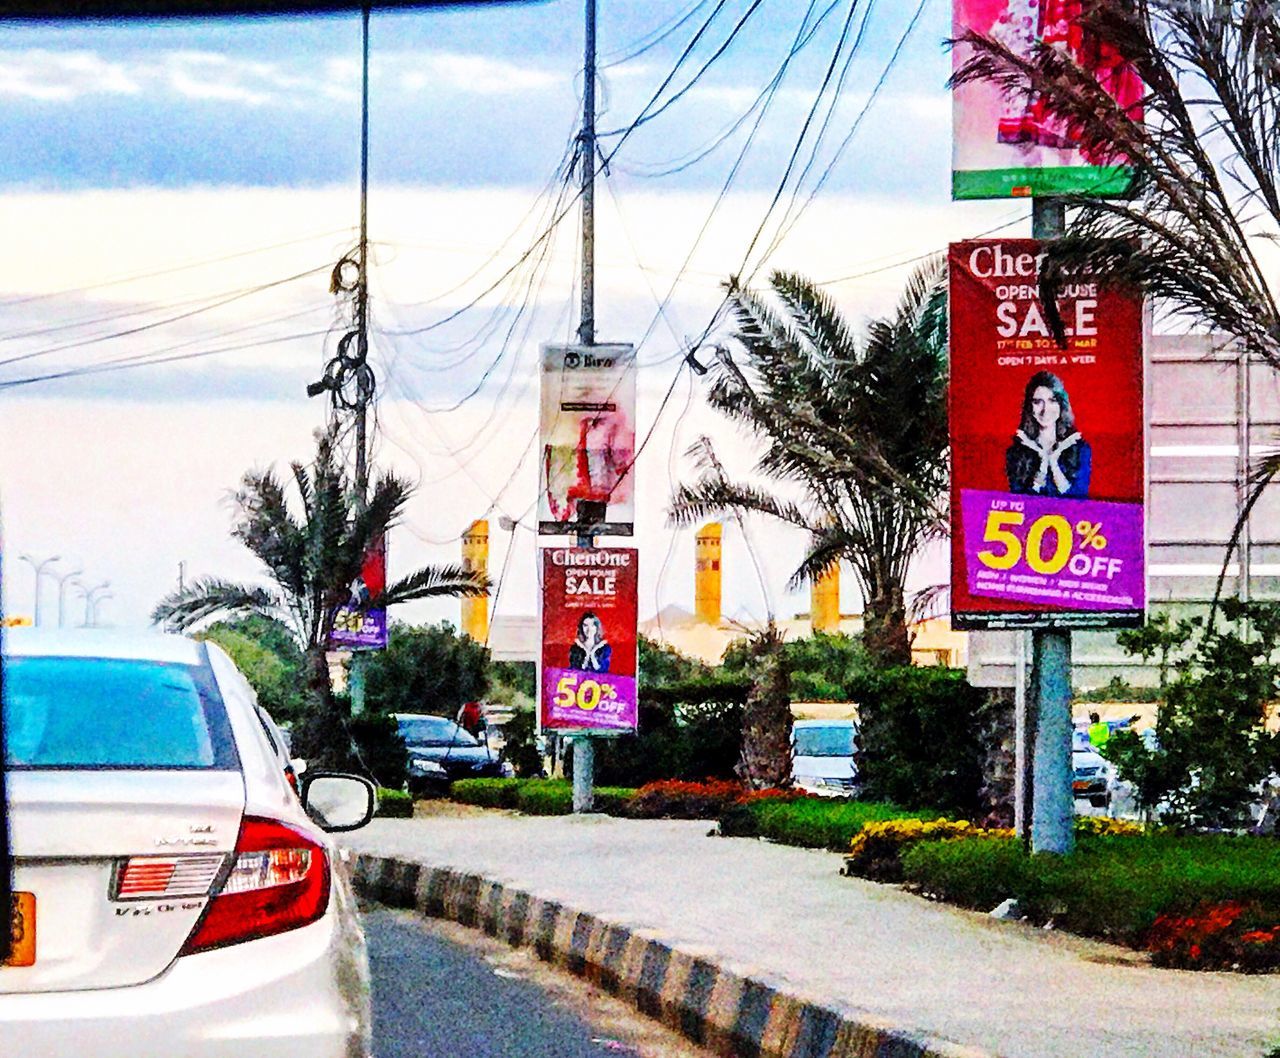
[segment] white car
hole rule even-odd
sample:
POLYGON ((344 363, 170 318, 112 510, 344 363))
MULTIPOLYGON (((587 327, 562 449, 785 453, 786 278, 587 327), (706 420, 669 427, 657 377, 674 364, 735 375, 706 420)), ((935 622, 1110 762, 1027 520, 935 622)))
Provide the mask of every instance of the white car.
POLYGON ((365 944, 347 874, 326 831, 354 829, 373 815, 374 787, 358 777, 307 773, 297 794, 287 772, 288 758, 244 678, 218 646, 159 634, 55 633, 16 629, 5 635, 4 697, 14 871, 13 950, 0 971, 0 1055, 112 1058, 268 1058, 290 1053, 315 1058, 365 1058, 370 1052, 370 991, 365 944))
POLYGON ((822 796, 854 796, 858 789, 855 755, 858 730, 855 721, 848 719, 830 720, 796 720, 793 725, 793 755, 792 774, 795 785, 803 791, 822 796))

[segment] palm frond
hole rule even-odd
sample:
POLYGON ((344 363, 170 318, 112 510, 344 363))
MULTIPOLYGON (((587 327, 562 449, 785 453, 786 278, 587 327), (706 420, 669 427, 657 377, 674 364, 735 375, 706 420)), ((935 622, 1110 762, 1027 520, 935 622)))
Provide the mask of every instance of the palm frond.
POLYGON ((487 595, 491 586, 488 578, 478 573, 456 565, 425 567, 387 586, 383 593, 370 601, 369 608, 381 608, 426 598, 453 597, 477 597, 487 595))
POLYGON ((169 594, 156 605, 151 614, 152 623, 171 625, 183 631, 211 617, 220 615, 231 616, 258 615, 279 620, 284 608, 279 594, 263 587, 238 584, 215 577, 205 577, 169 594))

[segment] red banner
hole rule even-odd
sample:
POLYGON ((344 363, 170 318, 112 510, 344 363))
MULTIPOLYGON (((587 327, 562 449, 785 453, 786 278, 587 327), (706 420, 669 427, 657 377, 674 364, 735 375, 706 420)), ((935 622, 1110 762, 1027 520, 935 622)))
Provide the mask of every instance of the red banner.
POLYGON ((540 717, 543 730, 634 732, 637 720, 636 680, 638 596, 638 553, 635 549, 559 547, 542 551, 542 666, 540 717))
POLYGON ((1105 288, 1093 277, 1074 277, 1063 285, 1058 305, 1066 330, 1064 347, 1053 338, 1037 289, 1042 246, 1035 240, 1003 239, 952 244, 949 255, 951 356, 949 406, 951 439, 952 625, 960 629, 1032 627, 1093 628, 1140 624, 1144 606, 1143 529, 1144 493, 1142 303, 1135 293, 1105 288))

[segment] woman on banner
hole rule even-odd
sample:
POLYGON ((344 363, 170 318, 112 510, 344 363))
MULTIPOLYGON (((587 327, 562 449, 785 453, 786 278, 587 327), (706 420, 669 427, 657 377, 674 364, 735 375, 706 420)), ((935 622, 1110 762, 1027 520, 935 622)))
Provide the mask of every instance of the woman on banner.
POLYGON ((1046 370, 1031 376, 1025 388, 1019 425, 1006 452, 1006 472, 1010 492, 1051 497, 1084 498, 1088 496, 1091 474, 1091 448, 1077 429, 1071 402, 1061 379, 1046 370))
POLYGON ((594 612, 588 611, 582 615, 578 625, 577 637, 569 652, 569 667, 576 670, 605 673, 609 673, 611 660, 611 646, 605 638, 602 623, 594 612))

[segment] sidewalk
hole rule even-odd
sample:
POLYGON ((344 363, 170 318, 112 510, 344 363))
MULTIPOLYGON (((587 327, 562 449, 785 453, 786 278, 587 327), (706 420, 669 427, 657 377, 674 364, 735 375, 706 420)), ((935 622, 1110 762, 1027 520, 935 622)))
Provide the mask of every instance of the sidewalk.
POLYGON ((622 820, 604 817, 530 818, 494 812, 467 817, 377 821, 345 838, 353 851, 470 873, 655 939, 790 996, 819 1003, 846 1016, 941 1044, 959 1044, 1005 1058, 1260 1058, 1280 1037, 1280 978, 1154 970, 1125 950, 934 904, 893 888, 839 876, 840 856, 749 840, 709 838, 707 822, 622 820))

